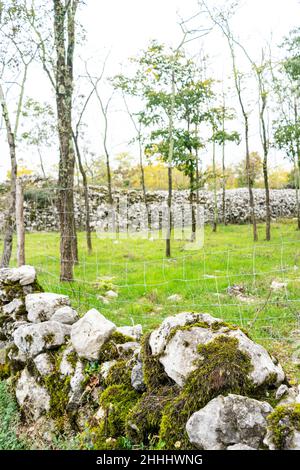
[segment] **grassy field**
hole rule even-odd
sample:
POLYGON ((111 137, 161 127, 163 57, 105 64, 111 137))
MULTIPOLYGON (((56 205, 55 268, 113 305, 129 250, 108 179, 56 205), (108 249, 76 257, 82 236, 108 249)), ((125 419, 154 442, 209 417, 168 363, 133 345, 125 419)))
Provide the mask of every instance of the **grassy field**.
POLYGON ((101 312, 119 325, 141 323, 145 329, 152 328, 168 315, 181 311, 190 310, 210 313, 249 328, 254 338, 264 340, 285 339, 291 328, 295 327, 300 306, 300 233, 295 230, 295 224, 290 222, 272 224, 272 242, 264 242, 264 225, 259 226, 259 241, 255 245, 251 240, 251 226, 220 226, 217 233, 212 233, 210 227, 206 227, 204 248, 193 251, 183 251, 184 242, 173 241, 172 259, 164 259, 164 240, 134 240, 101 240, 94 234, 93 241, 94 253, 88 257, 86 250, 84 233, 78 234, 80 262, 75 269, 75 281, 71 284, 59 283, 59 235, 55 233, 36 233, 26 234, 26 262, 35 266, 39 273, 39 279, 45 290, 68 294, 71 298, 74 306, 82 313, 92 307, 98 308, 101 312), (238 284, 244 287, 250 301, 241 301, 236 297, 228 295, 227 287, 238 284), (119 293, 118 298, 106 306, 97 297, 111 288, 119 293), (273 280, 288 283, 287 288, 276 292, 269 291, 273 280), (179 303, 169 301, 168 297, 173 294, 178 294, 183 298, 179 303))
MULTIPOLYGON (((185 251, 183 242, 173 241, 173 257, 169 260, 164 258, 164 240, 121 240, 116 243, 111 240, 100 240, 93 234, 94 253, 88 257, 85 245, 85 237, 83 233, 78 234, 80 262, 75 269, 76 280, 72 284, 59 283, 59 235, 55 233, 31 233, 26 235, 26 262, 37 267, 39 280, 46 291, 69 294, 74 306, 83 314, 91 307, 95 307, 118 325, 141 323, 145 330, 155 327, 166 317, 180 311, 206 312, 242 326, 248 330, 252 338, 267 347, 281 362, 291 383, 299 381, 300 372, 291 359, 297 345, 299 350, 300 310, 300 232, 295 230, 295 223, 291 221, 272 224, 272 242, 264 242, 264 224, 259 226, 259 243, 252 243, 251 226, 220 226, 217 233, 212 233, 210 226, 205 228, 205 242, 203 248, 196 251, 185 251), (97 297, 104 294, 107 289, 118 291, 118 298, 106 305, 97 297), (244 288, 243 298, 228 295, 227 288, 236 284, 244 288), (276 291, 269 289, 273 280, 286 283, 286 288, 276 291), (176 303, 167 299, 171 294, 179 294, 182 300, 176 303)), ((25 442, 20 433, 17 406, 4 381, 0 384, 0 449, 19 449, 37 447, 35 442, 25 442)), ((62 441, 54 442, 54 448, 76 448, 76 443, 62 441)))
POLYGON ((289 345, 291 332, 299 327, 300 299, 300 232, 295 230, 295 223, 291 221, 272 224, 272 242, 264 242, 264 224, 259 225, 259 243, 252 243, 251 226, 220 226, 217 233, 212 233, 211 228, 206 226, 204 247, 195 251, 184 251, 182 241, 173 241, 172 259, 164 259, 164 240, 134 240, 101 240, 94 234, 93 241, 94 253, 88 257, 85 246, 85 237, 83 233, 78 234, 80 261, 75 270, 75 282, 68 284, 59 283, 59 235, 55 233, 27 233, 26 244, 26 262, 38 268, 40 282, 46 291, 69 294, 74 305, 82 314, 92 307, 97 308, 106 316, 119 325, 141 323, 146 330, 159 324, 163 318, 180 311, 207 312, 249 329, 253 338, 269 347, 281 350, 289 345), (118 298, 105 305, 97 297, 110 288, 118 292, 118 298), (227 293, 227 288, 234 285, 244 286, 246 299, 242 300, 227 293), (274 292, 269 288, 273 280, 288 283, 286 288, 274 292), (179 294, 183 299, 179 302, 173 302, 167 299, 171 294, 179 294))

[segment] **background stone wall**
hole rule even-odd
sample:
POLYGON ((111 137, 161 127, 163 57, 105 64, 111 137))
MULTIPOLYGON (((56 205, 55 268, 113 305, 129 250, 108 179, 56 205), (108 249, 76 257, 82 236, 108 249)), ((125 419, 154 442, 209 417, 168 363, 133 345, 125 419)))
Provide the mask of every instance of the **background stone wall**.
MULTIPOLYGON (((58 215, 55 202, 55 188, 30 189, 25 190, 25 217, 27 230, 34 231, 58 231, 58 215)), ((228 223, 237 224, 249 223, 249 197, 247 189, 234 189, 226 191, 226 219, 228 223)), ((292 218, 297 216, 296 190, 291 189, 271 190, 271 212, 273 220, 284 218, 292 218)), ((94 230, 98 220, 105 217, 105 206, 107 199, 107 187, 93 187, 89 189, 91 214, 91 225, 94 230)), ((213 203, 214 197, 212 192, 200 191, 200 201, 204 208, 205 223, 211 222, 213 218, 213 203)), ((84 229, 85 214, 83 192, 76 190, 75 195, 75 209, 78 228, 84 229)), ((141 191, 132 190, 126 191, 116 190, 113 195, 115 200, 128 197, 129 204, 143 203, 143 196, 141 191)), ((256 214, 259 221, 265 221, 265 190, 255 188, 254 193, 256 205, 256 214)), ((163 203, 167 201, 167 191, 148 192, 148 203, 163 203)), ((174 202, 178 205, 189 202, 189 191, 174 191, 174 202)), ((0 199, 1 212, 0 217, 0 230, 3 225, 6 194, 1 194, 0 199)), ((218 202, 219 218, 222 218, 222 192, 218 191, 218 202)), ((137 209, 132 217, 134 222, 140 220, 142 211, 137 209)))

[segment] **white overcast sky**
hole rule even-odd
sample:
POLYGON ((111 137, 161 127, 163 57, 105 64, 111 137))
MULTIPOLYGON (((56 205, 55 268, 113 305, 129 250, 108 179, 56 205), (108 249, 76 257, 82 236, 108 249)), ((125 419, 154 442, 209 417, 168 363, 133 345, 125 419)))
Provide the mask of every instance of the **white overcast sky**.
MULTIPOLYGON (((87 32, 87 42, 80 52, 81 57, 89 58, 91 72, 99 70, 105 56, 110 52, 106 70, 107 77, 121 72, 121 65, 126 68, 127 59, 147 47, 150 40, 155 39, 169 45, 177 45, 182 34, 178 25, 178 11, 184 19, 197 12, 197 0, 86 0, 86 6, 80 9, 80 18, 87 32)), ((272 38, 273 51, 277 54, 276 47, 288 32, 299 25, 300 11, 300 2, 296 0, 243 0, 232 24, 235 32, 255 59, 259 58, 261 47, 272 38)), ((226 79, 226 86, 233 83, 227 78, 230 71, 230 60, 225 40, 219 33, 214 32, 204 38, 190 43, 188 53, 197 54, 202 46, 209 57, 209 67, 208 74, 217 80, 226 79)), ((109 145, 112 157, 123 151, 130 151, 135 157, 135 148, 127 145, 134 135, 133 128, 122 106, 122 100, 115 96, 112 103, 109 119, 109 145)), ((96 101, 92 101, 86 119, 87 125, 85 137, 90 149, 98 155, 103 154, 101 134, 103 127, 96 101)), ((38 68, 33 67, 26 91, 27 96, 43 101, 51 101, 52 97, 47 79, 38 68)), ((0 139, 0 179, 4 179, 9 167, 9 158, 3 130, 0 139)), ((33 148, 29 149, 18 146, 18 159, 22 158, 28 167, 38 166, 38 159, 33 148)), ((261 151, 256 115, 256 109, 252 111, 251 151, 261 151)), ((43 150, 46 169, 50 169, 58 160, 57 152, 54 148, 43 150)), ((228 159, 231 163, 244 156, 243 145, 229 147, 228 159)), ((273 150, 270 158, 275 166, 281 163, 282 155, 273 150)), ((236 108, 239 116, 239 110, 231 92, 228 96, 229 104, 236 108)), ((109 96, 110 90, 104 85, 101 91, 104 101, 109 96)), ((10 109, 13 109, 15 96, 11 94, 8 98, 10 109)), ((209 4, 224 4, 224 1, 208 0, 209 4)), ((209 161, 209 148, 203 155, 203 159, 209 161)), ((253 99, 254 93, 249 82, 250 95, 253 99)), ((235 127, 241 130, 240 123, 236 122, 235 127)), ((242 68, 245 63, 240 57, 242 68)), ((87 91, 82 83, 81 90, 87 91)))

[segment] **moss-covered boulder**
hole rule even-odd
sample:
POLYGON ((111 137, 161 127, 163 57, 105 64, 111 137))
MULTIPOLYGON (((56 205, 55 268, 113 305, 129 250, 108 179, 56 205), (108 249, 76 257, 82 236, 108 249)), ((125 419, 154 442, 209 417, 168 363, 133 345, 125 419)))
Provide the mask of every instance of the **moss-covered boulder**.
POLYGON ((225 323, 206 314, 195 314, 185 313, 166 319, 159 328, 152 333, 149 340, 149 344, 153 355, 157 356, 167 375, 180 386, 183 386, 186 381, 188 376, 198 367, 197 362, 201 356, 199 349, 199 345, 206 345, 215 341, 215 339, 222 336, 235 339, 239 350, 249 356, 251 363, 251 370, 249 370, 248 378, 253 382, 253 385, 258 387, 267 384, 279 385, 284 379, 284 373, 280 365, 276 363, 262 346, 254 342, 240 329, 235 326, 225 323))

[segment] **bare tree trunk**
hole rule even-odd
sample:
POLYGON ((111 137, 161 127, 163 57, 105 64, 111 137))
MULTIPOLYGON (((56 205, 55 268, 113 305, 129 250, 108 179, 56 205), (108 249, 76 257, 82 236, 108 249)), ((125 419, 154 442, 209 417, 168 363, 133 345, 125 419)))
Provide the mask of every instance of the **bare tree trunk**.
POLYGON ((268 168, 268 163, 269 143, 267 133, 267 129, 265 119, 265 112, 267 104, 267 94, 264 85, 262 73, 263 73, 263 68, 257 68, 255 64, 251 61, 250 61, 256 71, 258 82, 260 98, 260 114, 261 134, 261 138, 263 149, 263 171, 264 181, 266 200, 266 240, 269 241, 271 240, 271 220, 270 197, 269 181, 268 168))
MULTIPOLYGON (((222 146, 222 219, 225 226, 227 225, 226 212, 226 176, 225 155, 225 139, 223 139, 222 146)), ((223 93, 223 110, 222 123, 222 127, 223 135, 225 132, 225 108, 226 110, 225 103, 225 98, 223 93)))
POLYGON ((172 224, 172 166, 174 146, 173 126, 174 126, 173 120, 173 116, 175 107, 175 74, 173 70, 171 81, 172 81, 171 102, 171 106, 169 114, 169 141, 168 164, 168 195, 167 204, 168 208, 167 221, 166 248, 166 257, 171 257, 171 246, 172 224))
POLYGON ((259 90, 260 90, 261 106, 260 113, 261 133, 261 137, 263 148, 263 155, 264 153, 263 162, 263 169, 264 181, 266 200, 266 240, 269 241, 271 240, 271 220, 270 197, 269 181, 268 168, 268 157, 269 145, 267 136, 267 132, 265 120, 265 111, 267 103, 266 99, 267 100, 265 92, 263 88, 262 78, 258 72, 259 90))
POLYGON ((168 217, 167 222, 167 226, 166 245, 166 257, 171 257, 171 244, 172 224, 172 167, 170 163, 168 166, 168 200, 167 198, 168 212, 167 217, 168 217))
POLYGON ((16 191, 16 224, 17 246, 17 265, 20 266, 25 265, 25 234, 24 211, 24 196, 22 182, 17 178, 16 191))
POLYGON ((299 196, 300 176, 300 169, 299 160, 297 156, 297 163, 295 157, 294 159, 294 180, 296 197, 297 217, 297 229, 300 230, 300 203, 299 196))
POLYGON ((143 195, 144 202, 146 210, 147 217, 148 233, 149 238, 151 234, 151 216, 147 199, 147 194, 145 180, 145 176, 143 160, 143 152, 144 150, 142 144, 142 137, 141 124, 138 126, 131 111, 130 110, 123 92, 123 98, 126 109, 129 116, 135 129, 138 138, 139 148, 139 159, 141 175, 141 183, 143 195))
POLYGON ((225 155, 225 142, 223 142, 222 145, 222 218, 224 225, 227 225, 226 210, 226 178, 225 155))
POLYGON ((0 83, 0 98, 2 114, 5 123, 10 156, 11 164, 11 183, 9 199, 8 208, 6 215, 5 223, 4 238, 4 243, 1 261, 1 267, 8 267, 11 258, 13 239, 13 235, 15 220, 16 189, 17 171, 16 151, 15 136, 12 130, 11 124, 7 107, 3 90, 0 83))
POLYGON ((190 177, 190 196, 191 216, 192 227, 191 236, 191 242, 194 242, 196 239, 196 214, 194 196, 195 192, 194 189, 195 181, 194 174, 195 173, 191 172, 190 177))
POLYGON ((250 160, 249 141, 249 134, 248 117, 246 113, 244 113, 245 131, 246 154, 246 170, 248 185, 249 197, 249 201, 251 216, 251 220, 253 228, 253 237, 254 241, 258 240, 257 228, 255 210, 255 205, 253 191, 253 184, 251 176, 251 164, 250 160))
POLYGON ((148 237, 150 237, 151 233, 151 216, 148 203, 147 200, 147 194, 145 180, 145 174, 143 162, 143 149, 139 138, 139 147, 140 163, 141 179, 141 183, 143 195, 144 202, 146 210, 147 218, 148 233, 148 237))
POLYGON ((73 132, 73 138, 75 146, 77 157, 79 168, 82 178, 83 186, 84 190, 85 212, 85 221, 86 237, 88 252, 90 255, 92 252, 92 242, 91 235, 90 214, 89 193, 88 189, 87 176, 84 168, 82 163, 81 154, 78 143, 78 139, 76 135, 75 136, 73 132))
POLYGON ((215 143, 213 140, 213 184, 214 198, 213 225, 213 232, 217 232, 218 216, 217 197, 217 185, 216 166, 216 158, 215 143))
POLYGON ((244 126, 246 150, 246 168, 248 185, 250 213, 251 221, 253 228, 253 237, 254 241, 258 240, 257 228, 255 212, 255 205, 253 191, 253 184, 250 172, 250 162, 249 139, 249 121, 242 96, 242 92, 239 73, 237 67, 234 46, 234 42, 236 43, 231 33, 227 18, 223 16, 220 18, 214 14, 210 9, 206 0, 202 0, 201 4, 209 15, 214 24, 220 28, 227 40, 230 51, 232 62, 232 66, 235 86, 240 106, 244 121, 244 126))
POLYGON ((107 176, 108 190, 109 204, 113 206, 113 202, 112 185, 111 171, 110 164, 110 158, 106 145, 105 146, 106 164, 107 176))
POLYGON ((77 241, 74 217, 74 179, 75 157, 72 138, 72 105, 73 83, 73 67, 75 40, 75 17, 78 1, 72 0, 66 5, 60 0, 53 0, 54 4, 54 26, 56 57, 56 74, 55 78, 57 110, 59 142, 60 144, 60 153, 59 174, 58 183, 59 187, 58 192, 59 197, 58 206, 60 222, 60 233, 61 237, 60 242, 60 277, 61 281, 73 281, 73 269, 74 261, 76 261, 77 241))
MULTIPOLYGON (((199 189, 200 183, 199 164, 199 159, 198 148, 196 148, 195 157, 196 155, 196 197, 197 207, 199 207, 200 202, 199 189)), ((198 128, 197 123, 195 127, 196 136, 198 136, 198 128)))

